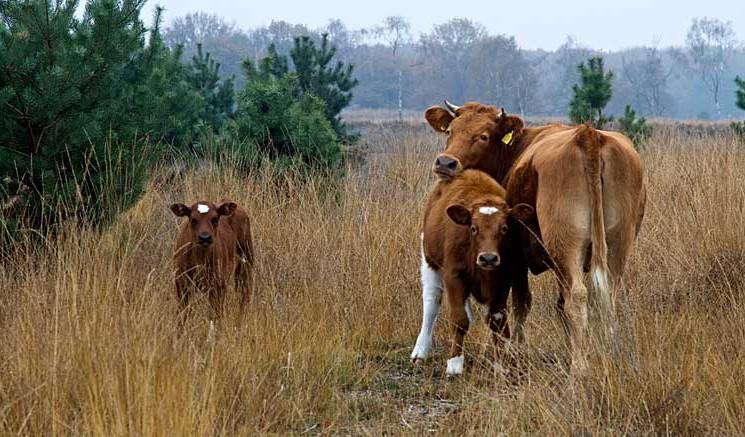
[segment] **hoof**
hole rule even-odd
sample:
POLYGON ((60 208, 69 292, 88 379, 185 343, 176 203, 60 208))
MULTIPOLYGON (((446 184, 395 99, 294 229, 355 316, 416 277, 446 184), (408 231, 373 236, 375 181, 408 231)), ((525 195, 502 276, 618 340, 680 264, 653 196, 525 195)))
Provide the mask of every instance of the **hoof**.
POLYGON ((447 364, 446 375, 450 376, 454 376, 459 375, 463 373, 464 365, 464 356, 460 355, 447 360, 447 364))

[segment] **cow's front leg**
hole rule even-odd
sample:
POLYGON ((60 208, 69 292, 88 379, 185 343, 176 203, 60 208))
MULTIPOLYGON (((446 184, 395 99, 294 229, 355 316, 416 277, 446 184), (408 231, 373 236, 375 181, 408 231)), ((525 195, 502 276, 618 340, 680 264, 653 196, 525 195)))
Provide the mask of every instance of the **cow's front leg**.
POLYGON ((423 311, 421 328, 414 348, 411 355, 411 361, 415 363, 426 359, 431 352, 434 326, 441 305, 442 295, 442 281, 440 273, 431 268, 427 263, 422 252, 421 262, 422 302, 423 311))
POLYGON ((446 373, 448 375, 457 375, 463 373, 464 365, 464 353, 463 348, 464 338, 469 328, 469 320, 465 305, 468 297, 467 290, 463 281, 456 272, 444 276, 444 284, 449 303, 450 321, 453 327, 453 333, 446 373))

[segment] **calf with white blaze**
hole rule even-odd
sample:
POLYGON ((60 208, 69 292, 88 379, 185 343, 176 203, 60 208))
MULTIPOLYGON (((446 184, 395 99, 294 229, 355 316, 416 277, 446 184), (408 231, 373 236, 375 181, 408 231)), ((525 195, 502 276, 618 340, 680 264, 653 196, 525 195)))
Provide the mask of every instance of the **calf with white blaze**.
POLYGON ((190 296, 194 289, 205 290, 208 294, 211 310, 211 320, 218 318, 222 313, 225 294, 230 280, 234 279, 235 288, 242 294, 241 305, 242 313, 248 302, 252 281, 253 249, 249 217, 243 209, 230 201, 225 201, 215 204, 210 202, 200 201, 189 207, 178 202, 170 207, 175 216, 188 218, 181 225, 174 252, 174 259, 176 266, 175 282, 177 295, 183 309, 187 306, 190 296))
POLYGON ((471 295, 479 302, 488 306, 487 323, 492 331, 495 344, 498 348, 510 334, 507 319, 506 304, 510 288, 509 273, 511 262, 509 257, 504 257, 512 243, 508 233, 509 227, 518 225, 516 220, 525 220, 531 216, 533 208, 522 203, 512 208, 504 201, 505 190, 493 179, 485 173, 475 170, 466 170, 450 180, 442 180, 437 183, 429 195, 425 209, 422 239, 422 263, 421 268, 424 309, 422 328, 411 356, 413 361, 424 360, 431 351, 433 328, 443 289, 448 297, 450 320, 454 329, 447 367, 447 375, 462 374, 464 361, 463 340, 470 323, 467 300, 471 295))

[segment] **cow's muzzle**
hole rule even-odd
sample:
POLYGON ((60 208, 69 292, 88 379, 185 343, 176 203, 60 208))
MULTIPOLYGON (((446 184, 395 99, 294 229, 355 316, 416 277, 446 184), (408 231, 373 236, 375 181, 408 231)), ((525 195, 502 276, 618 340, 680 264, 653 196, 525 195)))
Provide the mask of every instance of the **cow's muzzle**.
POLYGON ((499 254, 491 252, 483 252, 478 255, 477 260, 477 265, 481 268, 486 270, 490 270, 495 268, 500 265, 501 261, 499 254))
POLYGON ((459 174, 462 169, 460 162, 456 158, 443 154, 436 157, 433 167, 433 171, 437 177, 443 180, 450 180, 459 174))
POLYGON ((213 242, 213 238, 210 234, 204 233, 203 233, 198 236, 198 240, 197 243, 201 246, 205 248, 209 247, 213 242))

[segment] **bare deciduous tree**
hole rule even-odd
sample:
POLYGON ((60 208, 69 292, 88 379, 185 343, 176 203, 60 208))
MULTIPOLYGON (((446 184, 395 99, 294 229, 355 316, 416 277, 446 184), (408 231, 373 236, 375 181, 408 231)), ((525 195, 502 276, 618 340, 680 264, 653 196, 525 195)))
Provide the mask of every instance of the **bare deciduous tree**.
POLYGON ((722 81, 725 69, 736 47, 736 37, 730 21, 725 22, 717 19, 704 17, 705 18, 694 18, 688 31, 686 41, 691 59, 691 65, 698 74, 712 95, 718 116, 721 116, 721 110, 719 96, 722 81))
POLYGON ((383 25, 379 26, 375 31, 391 48, 398 70, 398 97, 397 101, 398 117, 399 122, 403 121, 403 60, 397 55, 401 46, 411 41, 411 27, 404 17, 398 16, 389 16, 384 21, 383 25))
POLYGON ((667 81, 673 74, 674 70, 672 66, 666 66, 656 46, 643 48, 644 53, 639 58, 627 61, 626 57, 622 55, 622 70, 624 78, 628 81, 632 88, 632 92, 643 106, 645 113, 655 116, 663 115, 669 104, 670 96, 667 91, 667 81))
POLYGON ((487 35, 486 29, 480 24, 465 18, 455 18, 445 23, 435 26, 432 33, 422 35, 420 41, 425 57, 434 58, 438 61, 441 75, 449 79, 448 83, 454 85, 453 95, 449 97, 455 101, 463 101, 466 96, 467 73, 473 62, 473 52, 478 42, 482 41, 487 35))

